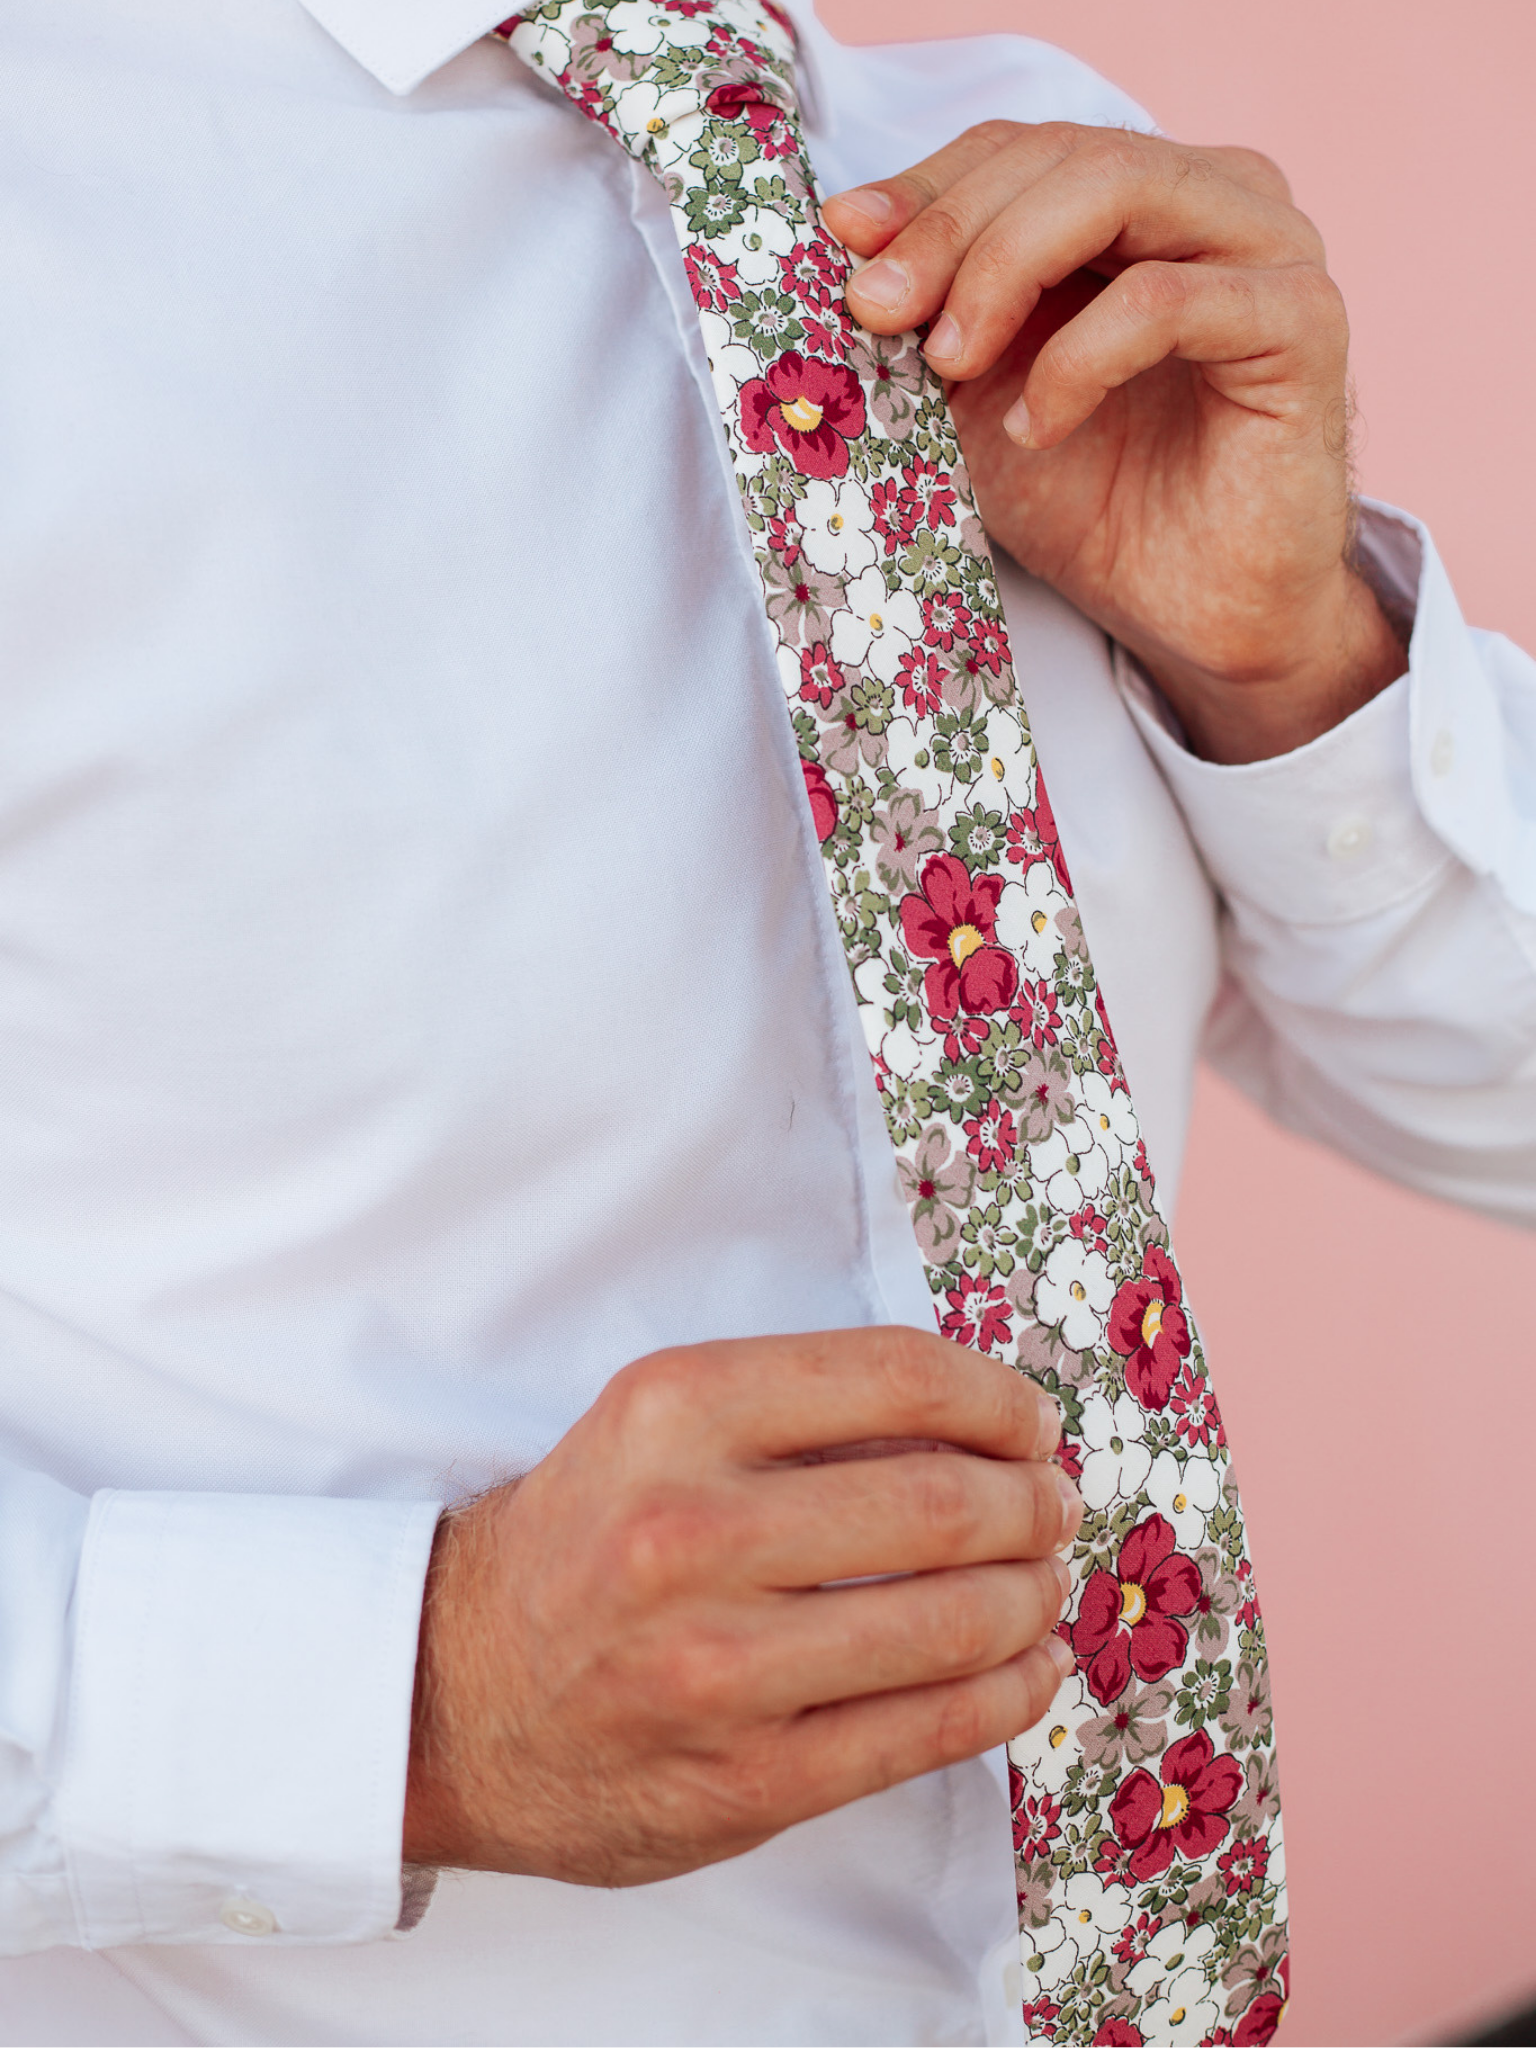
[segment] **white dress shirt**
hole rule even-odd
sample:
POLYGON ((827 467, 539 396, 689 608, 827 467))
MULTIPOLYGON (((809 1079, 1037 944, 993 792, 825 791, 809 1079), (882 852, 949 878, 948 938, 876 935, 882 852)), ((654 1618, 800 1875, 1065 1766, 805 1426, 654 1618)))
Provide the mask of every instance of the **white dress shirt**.
MULTIPOLYGON (((418 1926, 403 1932, 399 1831, 420 1582, 439 1504, 537 1461, 625 1361, 668 1342, 931 1317, 856 1023, 675 243, 659 191, 595 128, 484 36, 497 11, 461 0, 11 0, 0 23, 0 437, 0 1956, 0 2042, 950 2042, 1019 2039, 1008 1819, 996 1757, 897 1788, 691 1877, 622 1892, 450 1874, 418 1926)), ((1417 619, 1408 674, 1343 726, 1295 755, 1235 770, 1193 760, 1130 665, 1058 597, 1003 565, 1020 672, 1094 953, 1168 1203, 1202 1043, 1277 1115, 1387 1173, 1508 1218, 1536 1216, 1536 666, 1502 639, 1469 632, 1422 529, 1380 507, 1365 522, 1377 585, 1417 619)), ((1070 57, 1022 38, 845 52, 800 3, 811 145, 828 189, 894 170, 985 115, 1140 123, 1139 110, 1070 57)))

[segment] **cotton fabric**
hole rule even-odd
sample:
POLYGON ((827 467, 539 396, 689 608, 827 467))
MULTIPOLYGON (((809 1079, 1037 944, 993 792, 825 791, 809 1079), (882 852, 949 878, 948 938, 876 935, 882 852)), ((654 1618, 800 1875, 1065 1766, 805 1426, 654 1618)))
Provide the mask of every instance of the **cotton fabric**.
MULTIPOLYGON (((399 1938, 399 1825, 416 1601, 436 1504, 539 1457, 622 1362, 664 1341, 927 1315, 776 721, 782 720, 707 410, 670 226, 639 180, 458 10, 398 6, 330 17, 358 57, 297 6, 18 0, 0 33, 6 305, 0 639, 8 743, 0 773, 0 1639, 0 2040, 1010 2040, 1008 1845, 999 1775, 979 1762, 815 1823, 728 1867, 629 1894, 451 1877, 415 1933, 399 1938), (242 1935, 219 1916, 239 1899, 267 1909, 276 1931, 242 1935), (656 502, 688 509, 689 549, 664 546, 656 502), (589 1002, 595 958, 614 1006, 589 1002)), ((1225 771, 1194 761, 1092 627, 1016 573, 1004 592, 1037 740, 1154 1165, 1171 1191, 1207 1005, 1221 1062, 1283 1117, 1408 1182, 1528 1222, 1534 1205, 1536 677, 1518 650, 1467 630, 1422 531, 1383 510, 1369 523, 1378 574, 1418 607, 1409 674, 1347 725, 1284 761, 1225 771)), ((845 53, 807 23, 817 164, 827 190, 900 166, 985 114, 1138 120, 1129 103, 1069 59, 1023 40, 845 53)))

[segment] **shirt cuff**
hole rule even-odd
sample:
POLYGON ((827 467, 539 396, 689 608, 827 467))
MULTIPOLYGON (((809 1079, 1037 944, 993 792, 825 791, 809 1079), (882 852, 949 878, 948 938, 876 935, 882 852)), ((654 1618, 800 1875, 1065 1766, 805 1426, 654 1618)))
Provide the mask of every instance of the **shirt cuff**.
POLYGON ((343 1943, 384 1938, 402 1913, 401 1838, 417 1636, 426 1568, 440 1508, 436 1503, 108 1491, 96 1497, 87 1528, 76 1598, 74 1660, 57 1813, 80 1942, 92 1948, 131 1943, 343 1943))
POLYGON ((1493 874, 1517 895, 1519 825, 1506 780, 1500 705, 1431 540, 1421 523, 1384 504, 1362 501, 1359 547, 1362 567, 1389 613, 1412 624, 1407 673, 1332 730, 1289 754, 1237 766, 1205 762, 1189 752, 1162 697, 1124 650, 1116 650, 1117 679, 1141 733, 1179 805, 1221 895, 1289 924, 1337 924, 1373 915, 1420 892, 1454 856, 1480 874, 1493 874))

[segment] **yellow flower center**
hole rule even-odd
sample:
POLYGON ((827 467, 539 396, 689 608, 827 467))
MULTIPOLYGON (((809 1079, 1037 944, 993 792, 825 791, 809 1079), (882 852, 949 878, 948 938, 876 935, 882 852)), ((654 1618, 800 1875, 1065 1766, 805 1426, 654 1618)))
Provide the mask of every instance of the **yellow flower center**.
POLYGON ((1108 1131, 1111 1127, 1109 1118, 1106 1114, 1101 1112, 1099 1116, 1099 1121, 1102 1129, 1108 1131))
POLYGON ((658 135, 666 131, 667 123, 661 116, 652 116, 646 123, 646 131, 653 135, 658 135))
POLYGON ((1159 1299, 1155 1299, 1148 1303, 1142 1319, 1141 1328, 1141 1339, 1143 1344, 1151 1345, 1160 1332, 1164 1313, 1164 1303, 1159 1299))
POLYGON ((839 513, 833 513, 829 518, 828 523, 829 529, 834 533, 840 533, 845 523, 843 516, 839 513))
POLYGON ((798 431, 811 432, 821 424, 824 410, 802 394, 791 403, 782 406, 783 416, 787 423, 798 431))
POLYGON ((1188 1792, 1183 1786, 1175 1784, 1164 1788, 1160 1817, 1157 1824, 1162 1829, 1174 1827, 1183 1820, 1189 1809, 1190 1802, 1188 1792))
POLYGON ((1080 1281, 1073 1281, 1070 1285, 1069 1290, 1074 1300, 1081 1302, 1086 1299, 1086 1290, 1080 1281))
POLYGON ((991 760, 990 767, 994 778, 1001 781, 1004 775, 1004 765, 1000 759, 995 757, 991 760))
POLYGON ((1062 1742, 1066 1739, 1068 1731, 1065 1724, 1058 1724, 1049 1731, 1048 1739, 1052 1748, 1059 1748, 1062 1742))
POLYGON ((1031 914, 1031 926, 1037 934, 1044 930, 1048 921, 1046 914, 1038 909, 1031 914))
POLYGON ((1187 1496, 1181 1491, 1173 1497, 1172 1506, 1174 1512, 1178 1514, 1184 1513, 1188 1505, 1187 1496))
POLYGON ((1172 2012, 1170 2016, 1170 2023, 1176 2026, 1182 2024, 1186 2017, 1186 2008, 1180 2007, 1172 2012))
POLYGON ((883 616, 877 612, 871 612, 868 621, 871 630, 876 633, 883 631, 883 616))
POLYGON ((1142 1586, 1134 1582, 1123 1582, 1121 1596, 1121 1619, 1133 1627, 1143 1619, 1147 1611, 1147 1596, 1142 1586))
POLYGON ((1080 1909, 1078 1916, 1080 1923, 1085 1925, 1090 1923, 1092 1918, 1091 1912, 1086 1909, 1080 1909))
POLYGON ((954 965, 960 969, 969 957, 985 945, 984 937, 976 927, 964 924, 954 927, 948 938, 948 949, 954 965))

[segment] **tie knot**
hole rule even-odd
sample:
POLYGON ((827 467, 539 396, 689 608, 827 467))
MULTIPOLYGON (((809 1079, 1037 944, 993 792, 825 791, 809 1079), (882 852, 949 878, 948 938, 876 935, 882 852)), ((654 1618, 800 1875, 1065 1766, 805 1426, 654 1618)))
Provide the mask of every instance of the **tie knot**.
POLYGON ((673 200, 688 192, 706 221, 722 228, 738 224, 749 207, 798 213, 810 198, 811 180, 799 128, 794 81, 795 38, 791 21, 774 0, 608 0, 550 0, 504 22, 495 32, 658 175, 673 200))

